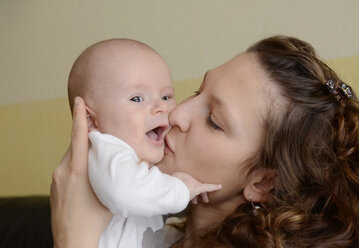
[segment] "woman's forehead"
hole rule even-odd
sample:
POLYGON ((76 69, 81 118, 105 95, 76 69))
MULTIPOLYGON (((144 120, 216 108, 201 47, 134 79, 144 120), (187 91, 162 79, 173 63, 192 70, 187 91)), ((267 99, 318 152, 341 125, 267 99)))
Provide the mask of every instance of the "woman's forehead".
POLYGON ((224 64, 214 69, 207 72, 202 86, 201 87, 209 96, 211 103, 224 109, 228 109, 226 114, 233 124, 238 126, 245 130, 249 130, 261 125, 268 109, 267 106, 270 102, 270 95, 267 91, 269 79, 265 72, 260 66, 253 54, 244 53, 246 54, 241 54, 224 64))
POLYGON ((259 64, 254 54, 243 53, 243 54, 238 55, 226 63, 207 72, 201 87, 209 93, 215 99, 222 104, 228 104, 233 100, 242 99, 244 104, 246 101, 248 104, 253 103, 259 103, 263 101, 269 100, 270 97, 267 90, 273 85, 263 68, 259 64))

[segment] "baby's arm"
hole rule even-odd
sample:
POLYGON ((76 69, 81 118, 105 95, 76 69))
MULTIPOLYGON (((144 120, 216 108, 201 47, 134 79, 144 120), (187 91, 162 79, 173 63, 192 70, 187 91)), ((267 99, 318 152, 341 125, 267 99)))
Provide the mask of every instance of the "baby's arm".
POLYGON ((132 215, 149 216, 180 212, 186 207, 190 199, 190 195, 189 190, 183 181, 177 178, 161 173, 155 165, 150 170, 145 162, 138 164, 134 151, 125 144, 115 137, 110 135, 104 135, 97 132, 91 132, 89 136, 92 144, 89 157, 89 175, 91 184, 100 201, 114 213, 123 215, 125 217, 132 215))
POLYGON ((212 184, 202 183, 198 181, 188 174, 180 172, 175 172, 177 173, 172 174, 172 176, 176 177, 183 181, 185 183, 189 190, 190 194, 190 201, 191 199, 194 204, 197 204, 197 198, 199 194, 201 197, 203 202, 208 203, 209 201, 207 194, 207 192, 211 192, 219 190, 222 188, 221 184, 212 184))

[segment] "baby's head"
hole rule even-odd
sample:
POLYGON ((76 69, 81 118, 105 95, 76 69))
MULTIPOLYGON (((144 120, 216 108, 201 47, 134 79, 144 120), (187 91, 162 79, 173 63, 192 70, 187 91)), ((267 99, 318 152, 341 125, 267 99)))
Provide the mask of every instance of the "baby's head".
POLYGON ((167 65, 158 53, 148 46, 137 41, 126 39, 115 39, 99 42, 89 47, 78 57, 71 70, 68 82, 68 91, 71 110, 73 105, 74 97, 79 96, 83 97, 87 107, 89 127, 102 133, 110 134, 122 139, 135 150, 140 160, 145 160, 153 164, 157 163, 163 158, 164 142, 164 135, 169 130, 168 113, 175 107, 174 90, 169 69, 167 65))

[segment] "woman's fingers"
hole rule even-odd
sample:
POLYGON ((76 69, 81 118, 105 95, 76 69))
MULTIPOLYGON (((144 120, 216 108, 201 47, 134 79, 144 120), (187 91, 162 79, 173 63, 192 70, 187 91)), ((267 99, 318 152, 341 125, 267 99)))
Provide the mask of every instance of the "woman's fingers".
POLYGON ((81 97, 76 97, 74 101, 73 114, 73 125, 72 129, 71 150, 71 161, 70 165, 74 171, 79 170, 87 169, 88 144, 88 129, 86 115, 86 109, 84 101, 81 97), (86 163, 83 162, 86 161, 86 163))
POLYGON ((73 112, 73 123, 71 143, 70 147, 65 154, 59 166, 55 169, 51 186, 51 195, 50 199, 51 209, 51 220, 54 242, 54 247, 98 247, 98 241, 101 233, 109 222, 112 217, 111 212, 102 205, 96 197, 91 187, 88 177, 87 171, 88 149, 88 135, 85 104, 82 98, 76 97, 73 112))
POLYGON ((69 146, 65 153, 60 163, 61 164, 68 164, 70 162, 71 158, 71 149, 69 146))

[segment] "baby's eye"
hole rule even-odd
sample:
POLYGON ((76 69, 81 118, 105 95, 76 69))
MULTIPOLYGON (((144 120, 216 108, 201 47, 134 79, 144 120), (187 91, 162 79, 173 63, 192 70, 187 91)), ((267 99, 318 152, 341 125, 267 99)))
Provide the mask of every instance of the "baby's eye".
POLYGON ((173 97, 167 95, 165 97, 164 95, 161 99, 165 101, 169 100, 173 97))
POLYGON ((131 97, 131 101, 136 102, 142 102, 143 100, 144 99, 140 96, 136 96, 132 98, 131 97))

